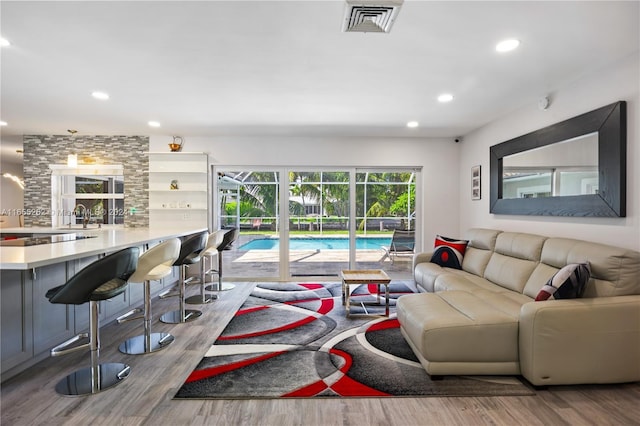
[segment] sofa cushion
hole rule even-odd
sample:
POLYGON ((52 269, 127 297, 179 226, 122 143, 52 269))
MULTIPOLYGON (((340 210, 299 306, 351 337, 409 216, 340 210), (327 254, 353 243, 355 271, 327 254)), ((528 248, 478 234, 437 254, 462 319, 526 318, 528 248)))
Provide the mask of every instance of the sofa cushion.
POLYGON ((475 247, 468 246, 463 259, 462 268, 463 270, 475 275, 482 277, 493 252, 489 250, 475 248, 475 247))
POLYGON ((436 278, 434 285, 434 292, 438 292, 455 290, 471 292, 475 291, 479 287, 473 283, 473 275, 464 272, 456 274, 454 273, 443 274, 436 278))
POLYGON ((465 239, 469 240, 469 246, 477 249, 493 251, 495 247, 497 236, 503 231, 499 230, 478 228, 470 228, 465 234, 465 239))
POLYGON ((551 296, 554 299, 569 299, 581 297, 589 280, 591 274, 590 271, 589 263, 575 263, 567 265, 561 269, 549 279, 539 292, 535 299, 537 301, 548 300, 551 296))
POLYGON ((431 260, 431 262, 435 263, 441 266, 458 269, 462 269, 461 264, 467 247, 468 241, 466 240, 461 240, 437 235, 435 239, 434 250, 431 260))
POLYGON ((541 289, 552 276, 559 271, 560 268, 553 267, 544 263, 539 263, 531 274, 527 282, 523 291, 523 294, 533 299, 535 299, 541 289))
POLYGON ((531 234, 512 232, 503 232, 498 235, 496 241, 495 249, 494 251, 503 255, 536 262, 539 261, 544 243, 547 237, 531 234))
POLYGON ((425 291, 430 292, 434 292, 434 284, 437 277, 447 271, 439 265, 435 263, 427 262, 417 263, 414 269, 414 279, 419 288, 425 291))
POLYGON ((462 269, 468 272, 476 275, 482 277, 484 274, 485 269, 494 250, 497 237, 502 231, 489 229, 477 228, 471 228, 465 234, 465 238, 469 241, 462 265, 462 269))
POLYGON ((489 262, 485 271, 484 278, 506 289, 522 293, 529 277, 534 270, 537 264, 536 262, 517 258, 500 254, 494 252, 489 262))
POLYGON ((530 234, 508 232, 504 232, 497 235, 495 250, 485 270, 484 277, 485 278, 507 289, 522 293, 529 277, 534 270, 539 261, 542 248, 546 237, 530 234))
POLYGON ((495 292, 503 291, 503 288, 481 277, 468 273, 464 271, 450 270, 451 272, 436 277, 434 284, 434 292, 458 290, 475 293, 477 291, 482 289, 495 292))
POLYGON ((404 331, 418 351, 430 362, 487 362, 491 363, 502 362, 518 362, 518 318, 500 311, 471 293, 462 291, 449 291, 440 293, 425 293, 402 296, 398 300, 398 319, 404 331))
POLYGON ((508 290, 503 289, 500 291, 495 291, 495 289, 481 289, 474 292, 474 295, 480 298, 488 304, 492 305, 496 309, 510 316, 519 317, 522 306, 525 304, 534 302, 533 299, 525 295, 508 290))

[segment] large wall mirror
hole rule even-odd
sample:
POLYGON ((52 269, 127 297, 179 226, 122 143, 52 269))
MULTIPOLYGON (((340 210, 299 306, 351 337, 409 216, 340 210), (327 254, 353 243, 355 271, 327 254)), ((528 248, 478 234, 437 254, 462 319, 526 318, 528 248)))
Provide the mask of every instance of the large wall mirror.
POLYGON ((626 217, 626 102, 621 101, 490 147, 490 212, 497 214, 617 217, 626 217))

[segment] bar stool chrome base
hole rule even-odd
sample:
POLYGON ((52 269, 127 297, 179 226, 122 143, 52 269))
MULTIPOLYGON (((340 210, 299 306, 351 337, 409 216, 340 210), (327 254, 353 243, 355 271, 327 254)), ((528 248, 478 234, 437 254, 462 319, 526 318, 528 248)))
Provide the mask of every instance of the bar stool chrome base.
POLYGON ((235 288, 235 284, 226 283, 221 284, 223 285, 217 284, 219 285, 210 285, 205 287, 205 290, 208 291, 212 292, 219 291, 226 291, 231 290, 235 288))
POLYGON ((186 304, 196 305, 201 304, 206 304, 211 302, 217 299, 218 297, 217 295, 213 294, 204 294, 202 295, 194 295, 186 298, 185 301, 186 304))
POLYGON ((173 324, 184 323, 189 322, 196 319, 202 315, 202 312, 198 310, 193 310, 185 309, 183 314, 180 309, 163 314, 160 318, 160 321, 164 323, 173 324))
POLYGON ((173 335, 166 333, 151 333, 147 341, 147 336, 141 335, 130 338, 120 344, 119 351, 126 354, 136 355, 152 353, 168 347, 175 339, 173 335))
POLYGON ((79 370, 67 376, 56 384, 55 391, 64 396, 74 397, 95 394, 108 389, 119 384, 128 377, 130 370, 130 366, 122 363, 106 363, 100 364, 95 368, 90 367, 79 370))

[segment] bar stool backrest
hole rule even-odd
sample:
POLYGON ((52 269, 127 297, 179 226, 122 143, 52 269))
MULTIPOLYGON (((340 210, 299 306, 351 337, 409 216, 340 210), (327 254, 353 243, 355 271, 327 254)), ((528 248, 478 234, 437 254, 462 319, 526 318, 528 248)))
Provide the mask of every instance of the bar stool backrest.
POLYGON ((235 227, 231 229, 227 229, 224 235, 223 241, 222 242, 218 247, 218 251, 220 251, 224 250, 232 244, 236 239, 238 235, 238 231, 235 227))
POLYGON ((199 260, 199 253, 204 249, 208 236, 208 232, 203 232, 188 237, 182 242, 180 252, 178 258, 173 264, 175 266, 186 264, 197 263, 199 260))
POLYGON ((217 250, 223 240, 226 230, 220 229, 209 234, 206 245, 205 249, 202 254, 210 256, 210 255, 217 254, 217 250))
MULTIPOLYGON (((135 271, 138 263, 139 251, 139 247, 131 247, 110 254, 90 264, 77 273, 55 292, 48 300, 52 303, 70 304, 79 305, 92 300, 92 293, 99 287, 112 280, 117 280, 125 283, 135 271)), ((105 299, 110 297, 105 295, 105 299)))
POLYGON ((139 259, 137 269, 128 281, 137 283, 152 279, 160 279, 161 277, 156 275, 167 275, 156 273, 155 269, 162 265, 166 266, 167 273, 171 272, 171 267, 179 256, 180 252, 181 243, 178 238, 173 238, 162 242, 151 248, 142 254, 139 259), (154 274, 153 278, 149 276, 154 274))

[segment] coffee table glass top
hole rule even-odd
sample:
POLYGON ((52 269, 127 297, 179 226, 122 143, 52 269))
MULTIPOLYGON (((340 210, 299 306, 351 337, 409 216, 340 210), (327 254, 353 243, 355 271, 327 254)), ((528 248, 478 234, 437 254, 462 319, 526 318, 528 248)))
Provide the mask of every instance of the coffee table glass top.
POLYGON ((383 284, 385 283, 389 283, 391 280, 387 274, 382 270, 377 269, 373 270, 341 270, 342 278, 344 281, 350 284, 358 284, 379 283, 383 284))

